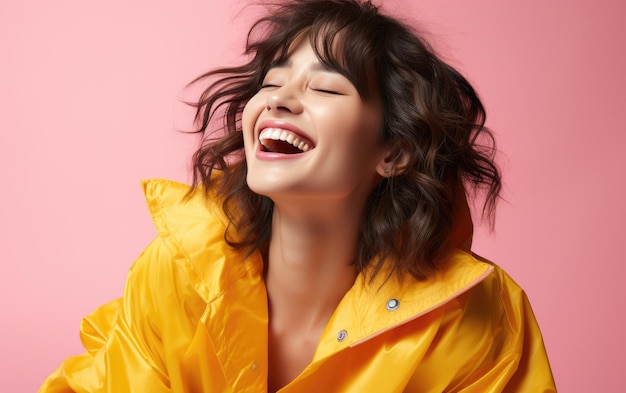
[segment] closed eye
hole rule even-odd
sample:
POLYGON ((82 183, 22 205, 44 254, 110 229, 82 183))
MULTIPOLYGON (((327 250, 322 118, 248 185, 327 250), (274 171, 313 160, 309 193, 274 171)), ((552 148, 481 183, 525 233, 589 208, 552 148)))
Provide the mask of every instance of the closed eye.
POLYGON ((343 95, 343 94, 337 91, 322 89, 312 89, 315 91, 327 94, 336 95, 343 95))

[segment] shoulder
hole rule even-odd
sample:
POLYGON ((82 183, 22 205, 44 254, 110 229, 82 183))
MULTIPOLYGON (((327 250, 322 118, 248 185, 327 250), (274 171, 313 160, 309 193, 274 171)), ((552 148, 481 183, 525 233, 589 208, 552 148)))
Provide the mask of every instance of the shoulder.
POLYGON ((436 325, 437 332, 428 356, 424 358, 412 379, 417 384, 429 379, 435 372, 447 385, 449 390, 458 391, 514 391, 519 392, 554 391, 543 387, 554 387, 540 332, 526 296, 522 288, 499 266, 478 256, 469 254, 465 257, 491 265, 490 273, 474 286, 445 305, 441 310, 441 316, 436 325), (446 365, 445 369, 440 368, 442 364, 446 365))
POLYGON ((491 301, 496 303, 503 308, 503 311, 509 313, 517 309, 525 307, 527 300, 526 294, 520 285, 501 267, 495 263, 488 260, 478 255, 473 254, 474 258, 480 261, 488 264, 492 266, 493 270, 492 274, 483 281, 479 287, 479 290, 490 292, 491 301))
POLYGON ((452 307, 462 311, 463 319, 469 322, 464 333, 469 337, 480 332, 490 332, 491 342, 505 352, 518 353, 523 351, 522 345, 525 327, 536 324, 526 293, 502 267, 477 255, 472 255, 476 259, 492 266, 492 272, 483 280, 454 303, 452 307))
POLYGON ((463 314, 462 319, 468 321, 465 325, 465 329, 459 329, 458 333, 467 338, 473 347, 482 347, 476 344, 482 342, 483 350, 479 352, 487 355, 483 358, 485 367, 503 370, 502 382, 506 384, 506 391, 554 391, 554 384, 540 329, 527 296, 525 292, 503 268, 478 256, 473 255, 478 259, 493 266, 493 272, 470 292, 462 304, 463 314))
POLYGON ((485 363, 481 366, 488 367, 497 364, 505 364, 513 367, 519 360, 521 354, 524 350, 523 343, 525 334, 524 329, 528 318, 534 318, 526 312, 527 300, 522 288, 498 265, 475 255, 466 256, 491 266, 491 272, 473 287, 447 304, 444 310, 445 316, 440 327, 439 334, 449 344, 438 348, 444 352, 462 349, 463 355, 457 359, 468 364, 480 359, 485 363))

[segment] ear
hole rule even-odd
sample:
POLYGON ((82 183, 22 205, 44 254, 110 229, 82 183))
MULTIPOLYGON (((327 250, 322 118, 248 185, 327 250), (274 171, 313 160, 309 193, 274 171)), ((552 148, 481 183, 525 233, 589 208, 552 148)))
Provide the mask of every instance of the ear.
POLYGON ((404 173, 408 166, 410 159, 410 154, 405 149, 396 146, 389 149, 382 160, 377 165, 376 169, 378 174, 383 177, 393 177, 404 173))

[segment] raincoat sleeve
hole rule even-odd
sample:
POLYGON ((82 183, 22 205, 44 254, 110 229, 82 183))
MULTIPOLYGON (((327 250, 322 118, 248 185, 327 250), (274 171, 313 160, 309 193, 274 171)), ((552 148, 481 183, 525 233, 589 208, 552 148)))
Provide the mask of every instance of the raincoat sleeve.
POLYGON ((158 329, 154 326, 155 314, 155 301, 149 290, 152 277, 155 273, 152 265, 167 252, 158 237, 140 256, 130 270, 123 297, 102 306, 82 321, 80 329, 80 338, 86 350, 84 354, 66 359, 45 381, 39 390, 40 393, 75 392, 170 392, 168 377, 165 369, 158 329))

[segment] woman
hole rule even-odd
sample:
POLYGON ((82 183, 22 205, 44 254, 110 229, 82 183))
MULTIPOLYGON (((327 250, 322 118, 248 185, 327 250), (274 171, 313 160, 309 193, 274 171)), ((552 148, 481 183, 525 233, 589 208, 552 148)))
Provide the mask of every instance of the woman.
POLYGON ((88 353, 68 359, 44 384, 40 391, 129 392, 253 392, 454 392, 541 392, 555 389, 539 330, 524 292, 498 267, 470 253, 472 226, 463 185, 486 191, 485 213, 492 216, 500 187, 500 175, 493 161, 493 147, 491 134, 483 127, 485 112, 472 87, 459 73, 436 57, 430 48, 405 25, 382 14, 368 2, 353 0, 294 0, 278 7, 252 27, 246 49, 252 60, 240 67, 218 69, 199 78, 211 82, 197 103, 197 118, 206 138, 194 157, 194 188, 158 179, 144 183, 147 200, 159 235, 131 268, 124 297, 99 309, 84 321, 80 331, 88 353), (208 131, 221 116, 225 121, 216 134, 208 131))

